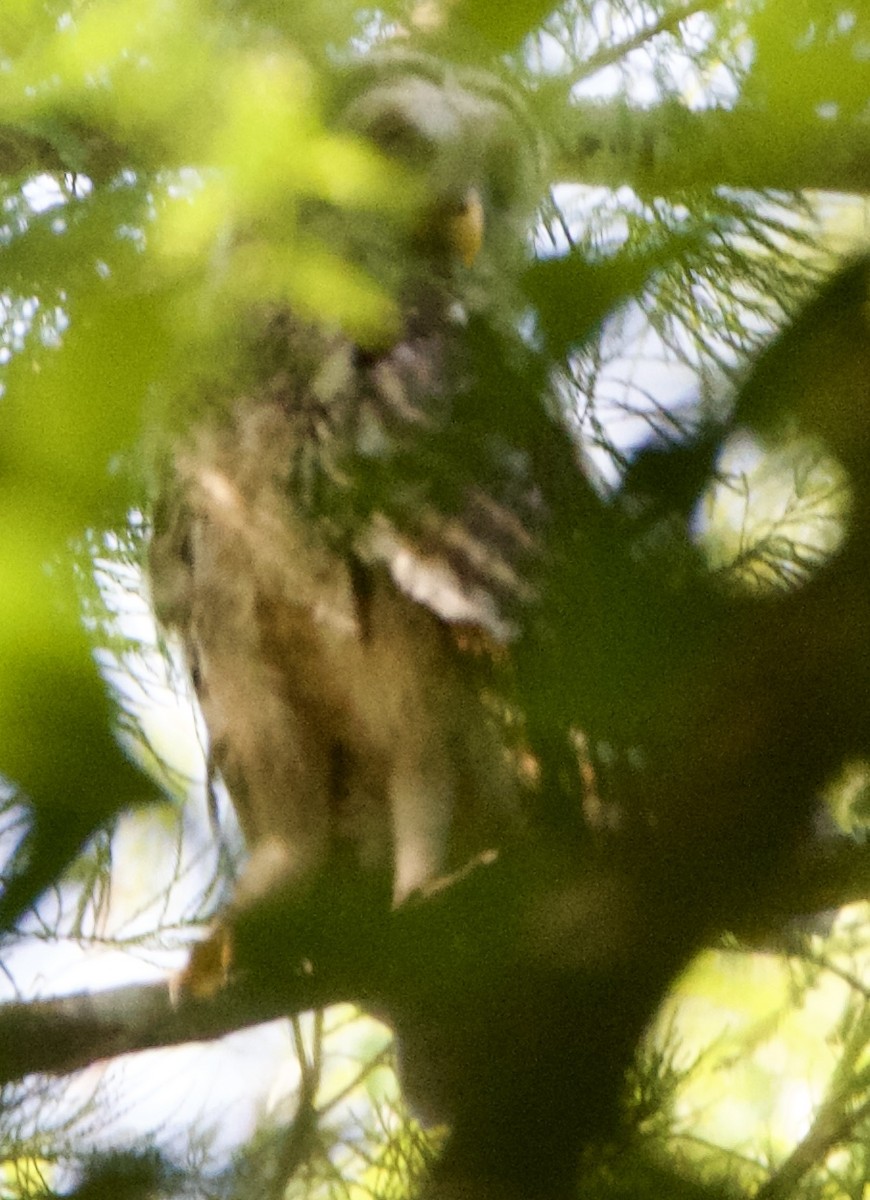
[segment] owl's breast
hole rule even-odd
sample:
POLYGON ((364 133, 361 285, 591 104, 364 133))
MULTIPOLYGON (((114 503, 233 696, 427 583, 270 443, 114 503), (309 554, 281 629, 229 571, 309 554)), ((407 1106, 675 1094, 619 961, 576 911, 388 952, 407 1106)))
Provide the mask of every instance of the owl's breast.
POLYGON ((306 513, 295 493, 293 474, 298 453, 296 417, 281 399, 240 400, 224 424, 200 429, 176 459, 175 498, 151 549, 157 610, 178 629, 185 644, 210 741, 212 760, 223 775, 249 846, 278 843, 285 848, 287 874, 302 876, 320 869, 338 852, 351 853, 363 868, 392 863, 401 896, 494 842, 514 804, 515 785, 495 726, 466 675, 456 644, 439 612, 396 584, 397 564, 339 549, 326 527, 306 513))

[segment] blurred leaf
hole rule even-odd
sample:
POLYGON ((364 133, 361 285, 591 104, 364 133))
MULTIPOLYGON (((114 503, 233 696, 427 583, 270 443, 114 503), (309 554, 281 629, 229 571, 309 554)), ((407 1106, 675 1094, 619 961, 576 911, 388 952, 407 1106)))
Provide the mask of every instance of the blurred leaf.
POLYGON ((0 771, 20 788, 32 806, 32 831, 0 906, 0 921, 9 922, 57 877, 92 832, 122 808, 151 797, 154 791, 132 764, 112 733, 113 714, 72 594, 64 595, 56 570, 72 539, 93 524, 123 522, 136 492, 121 463, 141 435, 145 393, 166 366, 170 346, 166 326, 166 294, 142 288, 140 256, 113 233, 114 205, 71 205, 69 242, 52 234, 47 220, 39 220, 8 248, 12 267, 48 293, 66 283, 73 287, 53 325, 32 325, 5 376, 6 390, 0 408, 0 771), (107 280, 96 273, 96 250, 101 236, 114 272, 103 259, 107 280), (31 243, 35 252, 30 262, 24 248, 31 243))
POLYGON ((755 56, 746 88, 748 99, 779 111, 789 123, 798 124, 817 115, 848 118, 865 117, 870 87, 870 14, 863 3, 849 3, 844 0, 767 0, 750 20, 750 30, 755 42, 755 56))
POLYGON ((861 256, 834 274, 756 360, 738 396, 735 419, 762 433, 780 434, 796 422, 801 432, 817 436, 866 487, 868 480, 867 457, 870 441, 870 259, 861 256))
POLYGON ((8 924, 60 874, 90 834, 120 809, 153 797, 154 790, 128 758, 112 733, 112 709, 75 607, 61 607, 41 551, 55 539, 59 522, 48 504, 42 506, 37 493, 30 502, 15 504, 8 494, 0 499, 2 526, 0 548, 0 771, 23 789, 32 806, 32 830, 21 865, 0 900, 0 924, 8 924))
POLYGON ((181 1184, 181 1173, 164 1159, 156 1149, 117 1151, 97 1156, 87 1164, 82 1178, 73 1190, 63 1194, 70 1200, 152 1200, 161 1195, 172 1194, 172 1186, 181 1184))
POLYGON ((159 375, 167 360, 168 342, 163 320, 165 296, 128 297, 97 289, 79 297, 69 306, 71 323, 60 349, 43 346, 17 356, 8 375, 8 388, 0 414, 2 434, 2 479, 6 492, 40 509, 50 523, 43 526, 43 533, 52 533, 54 542, 95 522, 121 520, 132 498, 127 479, 119 473, 120 456, 131 449, 141 435, 145 390, 159 375))
POLYGON ((540 326, 549 351, 558 360, 571 349, 581 346, 599 333, 603 322, 628 300, 638 298, 658 271, 672 265, 689 252, 698 252, 707 235, 699 229, 683 232, 667 233, 650 246, 639 250, 625 249, 606 257, 599 254, 595 259, 580 248, 561 258, 548 258, 537 261, 527 271, 524 281, 524 291, 540 316, 540 326))
POLYGON ((46 179, 37 196, 45 210, 34 213, 19 194, 17 220, 13 218, 11 203, 0 246, 0 270, 5 288, 23 297, 36 296, 43 305, 56 306, 68 292, 77 295, 80 290, 91 291, 110 277, 130 278, 143 269, 142 246, 151 203, 145 186, 140 183, 129 183, 80 195, 68 195, 46 179))
POLYGON ((516 48, 525 36, 537 28, 556 6, 551 0, 475 0, 460 0, 452 13, 460 25, 471 30, 494 49, 503 51, 516 48))

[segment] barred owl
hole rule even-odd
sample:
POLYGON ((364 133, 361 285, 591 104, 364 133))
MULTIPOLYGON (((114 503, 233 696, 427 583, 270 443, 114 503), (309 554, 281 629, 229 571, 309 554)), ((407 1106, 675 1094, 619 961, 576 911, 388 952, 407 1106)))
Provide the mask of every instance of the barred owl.
POLYGON ((427 202, 411 228, 375 220, 341 232, 344 251, 390 287, 400 306, 403 327, 391 346, 363 351, 346 336, 279 310, 255 315, 251 380, 242 392, 199 407, 188 429, 175 440, 155 514, 150 557, 151 590, 159 620, 180 635, 209 736, 211 761, 225 782, 251 854, 221 926, 269 893, 299 894, 338 863, 384 882, 386 902, 398 902, 504 840, 521 822, 518 774, 468 644, 476 639, 496 646, 510 637, 510 604, 523 594, 534 500, 515 462, 489 480, 462 482, 455 502, 443 508, 398 479, 390 503, 380 506, 353 482, 359 462, 390 473, 394 449, 449 426, 456 389, 464 387, 463 331, 470 321, 513 322, 508 296, 523 255, 539 149, 523 109, 503 85, 480 73, 453 71, 427 58, 395 53, 374 59, 348 73, 336 120, 423 176, 427 202))

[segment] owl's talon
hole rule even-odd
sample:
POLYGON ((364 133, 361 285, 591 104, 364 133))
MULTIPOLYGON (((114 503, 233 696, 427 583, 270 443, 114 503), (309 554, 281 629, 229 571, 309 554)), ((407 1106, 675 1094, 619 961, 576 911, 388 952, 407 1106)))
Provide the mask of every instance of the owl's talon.
POLYGON ((169 985, 170 999, 174 1008, 189 1000, 210 1000, 228 984, 233 960, 233 944, 231 932, 225 925, 218 925, 206 939, 194 945, 187 963, 183 969, 171 978, 169 985))

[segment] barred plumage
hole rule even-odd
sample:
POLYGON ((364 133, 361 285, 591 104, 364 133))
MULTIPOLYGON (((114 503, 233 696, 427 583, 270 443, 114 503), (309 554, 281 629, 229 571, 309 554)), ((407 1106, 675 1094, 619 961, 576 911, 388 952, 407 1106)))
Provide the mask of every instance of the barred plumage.
MULTIPOLYGON (((406 242, 397 241, 390 272, 399 267, 403 334, 387 349, 363 352, 344 336, 275 310, 253 315, 256 373, 245 393, 200 409, 190 429, 176 440, 156 509, 151 551, 152 591, 158 617, 181 635, 209 734, 212 757, 227 785, 252 854, 227 918, 271 891, 301 889, 340 856, 386 879, 396 901, 499 843, 521 821, 518 778, 504 736, 455 633, 470 627, 498 644, 511 638, 511 608, 531 593, 524 573, 534 545, 535 493, 517 466, 506 462, 503 477, 466 481, 452 510, 408 488, 382 510, 365 487, 366 464, 390 475, 394 450, 447 425, 467 367, 460 352, 465 322, 490 310, 503 321, 514 265, 523 259, 522 229, 536 149, 501 86, 477 75, 464 81, 422 58, 398 55, 360 70, 340 121, 407 159, 428 181, 432 202, 406 242), (476 268, 467 267, 467 243, 455 228, 469 194, 487 217, 487 246, 476 268)), ((371 267, 367 245, 357 257, 371 267)))

